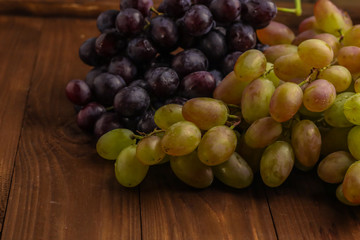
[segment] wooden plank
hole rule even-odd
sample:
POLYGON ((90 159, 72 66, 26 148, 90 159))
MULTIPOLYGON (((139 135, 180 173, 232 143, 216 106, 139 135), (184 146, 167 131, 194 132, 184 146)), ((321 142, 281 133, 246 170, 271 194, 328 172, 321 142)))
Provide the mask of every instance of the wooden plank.
POLYGON ((232 240, 245 239, 276 239, 276 235, 262 185, 260 181, 255 181, 250 188, 239 190, 231 189, 216 181, 210 188, 200 190, 191 188, 180 182, 171 171, 169 165, 164 165, 151 168, 147 177, 140 187, 141 213, 143 236, 143 240, 147 240, 160 239, 164 240, 183 239, 232 240))
POLYGON ((1 135, 0 140, 0 229, 2 229, 3 221, 9 194, 14 165, 23 119, 26 102, 32 74, 37 54, 40 33, 42 24, 42 20, 38 19, 32 19, 25 17, 10 17, 0 16, 0 97, 0 131, 1 135))
POLYGON ((278 235, 280 240, 288 240, 290 235, 292 239, 322 239, 327 240, 331 239, 354 240, 360 239, 360 208, 345 206, 336 199, 335 194, 336 186, 331 186, 324 183, 317 177, 314 171, 310 173, 305 173, 295 170, 284 184, 278 188, 274 189, 267 188, 267 193, 271 210, 278 235))
POLYGON ((31 86, 24 124, 21 136, 18 155, 16 160, 14 177, 2 235, 3 240, 14 239, 18 240, 41 239, 48 240, 91 239, 124 239, 135 240, 140 239, 140 217, 138 189, 124 189, 117 183, 115 178, 113 162, 100 159, 95 152, 94 142, 91 137, 81 132, 75 124, 75 113, 72 106, 66 98, 64 92, 66 83, 71 79, 84 77, 89 68, 78 59, 78 48, 85 39, 97 34, 95 20, 55 19, 46 19, 41 37, 40 49, 31 86))

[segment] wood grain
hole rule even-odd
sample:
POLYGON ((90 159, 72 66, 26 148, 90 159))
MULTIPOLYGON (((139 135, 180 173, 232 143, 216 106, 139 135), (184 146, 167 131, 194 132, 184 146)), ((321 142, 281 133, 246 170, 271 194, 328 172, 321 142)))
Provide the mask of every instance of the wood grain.
POLYGON ((17 18, 0 16, 0 111, 0 131, 1 135, 0 140, 0 229, 1 229, 8 199, 19 138, 22 126, 24 112, 31 78, 37 54, 42 19, 32 19, 25 17, 17 18))
POLYGON ((96 33, 95 21, 68 19, 47 19, 41 34, 39 57, 36 62, 20 143, 18 155, 16 160, 14 177, 2 235, 3 240, 37 240, 102 239, 106 240, 121 239, 135 240, 140 239, 140 218, 138 189, 123 189, 115 180, 113 162, 102 160, 96 155, 93 141, 91 137, 81 132, 75 124, 75 114, 72 106, 65 97, 64 89, 66 84, 70 79, 84 77, 88 68, 79 59, 77 55, 78 48, 83 41, 96 33))

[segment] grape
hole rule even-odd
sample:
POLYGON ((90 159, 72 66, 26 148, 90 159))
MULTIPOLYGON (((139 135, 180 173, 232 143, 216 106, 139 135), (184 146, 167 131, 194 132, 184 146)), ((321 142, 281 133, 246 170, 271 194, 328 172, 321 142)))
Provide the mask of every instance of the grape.
POLYGON ((350 72, 345 67, 338 65, 333 65, 324 70, 319 73, 318 78, 325 79, 332 83, 334 86, 336 90, 336 92, 341 92, 345 91, 349 87, 352 82, 352 76, 350 72))
POLYGON ((271 21, 269 25, 266 27, 262 29, 258 29, 256 32, 258 38, 261 43, 266 44, 272 46, 272 45, 285 44, 291 44, 295 37, 294 33, 290 28, 283 24, 275 21, 271 21))
POLYGON ((318 79, 310 83, 306 88, 304 92, 303 99, 303 103, 306 108, 311 111, 316 112, 321 112, 329 108, 334 103, 336 96, 336 92, 335 88, 331 83, 326 80, 322 79, 318 79))
POLYGON ((274 71, 277 77, 284 81, 293 81, 293 80, 306 78, 310 73, 311 71, 311 67, 305 64, 300 58, 298 54, 299 53, 294 53, 286 55, 277 58, 274 64, 274 71))
POLYGON ((297 46, 301 44, 303 42, 307 40, 311 40, 315 38, 319 33, 322 33, 318 30, 311 29, 306 31, 305 31, 297 35, 292 42, 292 44, 297 46))
POLYGON ((77 105, 81 105, 81 106, 85 105, 90 102, 92 97, 91 90, 87 83, 81 80, 75 79, 76 80, 72 80, 67 83, 65 91, 68 98, 71 102, 77 105))
POLYGON ((307 30, 313 29, 317 29, 317 25, 315 16, 311 16, 306 18, 301 21, 298 27, 298 31, 299 33, 303 32, 307 30))
POLYGON ((104 134, 109 131, 114 129, 121 128, 123 127, 117 114, 112 112, 107 112, 103 114, 102 114, 100 118, 96 121, 94 128, 94 133, 97 138, 99 138, 104 134))
POLYGON ((100 67, 96 67, 90 70, 87 74, 85 78, 85 81, 92 91, 94 88, 93 84, 94 80, 98 75, 102 73, 107 72, 107 66, 104 66, 100 67))
POLYGON ((82 109, 78 112, 77 117, 77 125, 82 129, 88 131, 92 131, 94 127, 95 122, 97 121, 102 114, 106 112, 106 109, 101 105, 95 102, 90 102, 82 109))
POLYGON ((360 47, 360 24, 356 25, 354 25, 350 30, 345 32, 344 35, 343 40, 342 42, 344 46, 353 46, 360 47))
POLYGON ((341 47, 341 45, 338 39, 338 38, 331 34, 327 33, 322 33, 320 34, 316 34, 318 35, 314 36, 315 39, 319 39, 324 41, 332 48, 335 58, 338 54, 338 52, 341 47))
POLYGON ((173 69, 165 67, 160 67, 153 69, 149 74, 145 76, 146 81, 148 82, 151 90, 153 94, 160 98, 166 98, 171 96, 175 93, 178 88, 180 82, 179 78, 177 74, 173 69))
POLYGON ((216 83, 214 78, 212 74, 206 71, 198 71, 196 72, 190 73, 189 75, 185 76, 181 82, 180 88, 181 90, 181 95, 187 98, 204 97, 210 97, 212 94, 216 86, 216 83))
MULTIPOLYGON (((218 70, 214 69, 214 70, 209 71, 210 73, 213 77, 215 81, 215 86, 218 86, 223 79, 223 77, 222 73, 218 70)), ((210 95, 212 95, 211 93, 210 95)))
POLYGON ((124 149, 118 156, 115 163, 115 175, 117 180, 122 186, 129 187, 134 187, 140 184, 146 176, 149 168, 149 166, 142 164, 136 157, 136 145, 131 145, 124 149))
POLYGON ((224 102, 228 104, 240 104, 241 102, 242 95, 243 91, 245 88, 250 82, 250 81, 243 82, 238 80, 234 72, 234 70, 227 75, 215 89, 213 93, 213 97, 216 99, 222 100, 224 102))
POLYGON ((150 86, 148 82, 144 80, 140 79, 133 81, 127 86, 131 87, 129 86, 135 86, 140 87, 146 90, 146 91, 150 91, 150 86))
POLYGON ((358 160, 360 160, 360 126, 354 126, 349 132, 347 138, 348 148, 351 154, 358 160))
POLYGON ((300 107, 302 103, 303 99, 303 93, 301 89, 296 83, 287 82, 283 84, 276 88, 271 98, 269 108, 269 113, 273 119, 279 122, 285 122, 289 120, 296 114, 300 107))
POLYGON ((289 143, 282 141, 277 141, 266 148, 262 156, 260 163, 260 171, 261 177, 266 186, 273 187, 277 187, 281 185, 285 181, 289 175, 293 167, 294 163, 294 154, 291 146, 289 143))
POLYGON ((336 192, 336 196, 339 201, 346 205, 351 206, 357 206, 360 204, 354 204, 348 201, 345 197, 343 193, 343 184, 341 184, 337 187, 336 192))
POLYGON ((297 53, 297 46, 296 46, 289 44, 280 44, 278 45, 274 45, 269 47, 263 52, 267 60, 267 62, 274 63, 279 57, 293 53, 297 53))
POLYGON ((241 107, 243 119, 248 123, 251 123, 260 118, 265 117, 269 115, 269 108, 270 100, 275 90, 273 83, 269 80, 264 78, 259 78, 249 83, 250 84, 246 86, 242 94, 241 107))
POLYGON ((145 165, 154 165, 159 163, 164 159, 165 155, 161 147, 161 138, 158 136, 150 136, 142 139, 138 142, 136 150, 136 157, 139 161, 145 165))
POLYGON ((155 122, 158 127, 165 130, 175 123, 185 120, 184 119, 182 114, 182 110, 183 106, 178 104, 168 104, 161 107, 155 112, 154 119, 155 122))
POLYGON ((339 31, 345 32, 352 27, 352 22, 350 18, 347 14, 336 7, 331 1, 327 0, 318 0, 314 6, 314 15, 316 19, 317 27, 325 32, 330 33, 336 36, 340 35, 339 31))
POLYGON ((92 66, 98 66, 102 65, 105 61, 104 58, 98 55, 95 49, 95 47, 96 37, 88 39, 80 46, 79 51, 79 56, 82 61, 86 64, 92 66))
POLYGON ((272 63, 268 62, 267 61, 266 69, 266 73, 265 71, 264 77, 272 82, 276 89, 279 86, 280 82, 280 80, 276 75, 274 71, 274 65, 272 63))
POLYGON ((321 40, 317 39, 310 39, 301 43, 298 47, 298 53, 301 60, 306 64, 312 67, 317 68, 321 68, 325 67, 331 63, 333 59, 334 56, 332 48, 325 42, 321 40))
POLYGON ((226 105, 221 101, 215 99, 209 98, 194 98, 187 101, 182 108, 182 114, 185 120, 192 122, 202 130, 207 130, 215 126, 222 125, 226 123, 228 115, 228 109, 226 105))
POLYGON ((161 15, 151 19, 150 28, 149 32, 151 37, 151 38, 155 44, 157 46, 161 49, 170 50, 175 50, 173 49, 177 47, 178 37, 179 39, 177 27, 174 21, 167 17, 161 15))
POLYGON ((343 47, 339 50, 337 58, 339 65, 341 65, 345 67, 353 74, 359 73, 360 71, 360 47, 352 46, 345 46, 347 47, 343 47))
POLYGON ((231 72, 233 71, 235 64, 237 60, 242 53, 243 52, 237 51, 227 54, 223 60, 221 69, 222 73, 226 76, 227 75, 231 72))
POLYGON ((229 47, 232 51, 241 51, 243 52, 250 49, 254 48, 256 44, 257 39, 255 30, 249 25, 245 24, 241 22, 235 22, 234 25, 233 23, 227 33, 227 40, 229 47))
POLYGON ((150 9, 153 5, 153 1, 151 0, 121 0, 120 3, 120 7, 121 9, 132 8, 136 9, 140 11, 144 17, 150 17, 151 15, 150 9))
POLYGON ((319 178, 328 183, 341 183, 343 180, 346 172, 352 163, 356 161, 351 155, 350 153, 343 151, 338 151, 330 154, 325 157, 319 164, 317 169, 317 173, 319 177, 319 178))
POLYGON ((216 21, 224 23, 230 23, 234 21, 239 15, 241 10, 241 5, 239 0, 212 0, 209 7, 216 21))
POLYGON ((134 86, 132 87, 126 87, 121 89, 115 96, 114 101, 114 105, 115 111, 119 113, 122 116, 126 117, 130 117, 138 115, 146 111, 150 104, 150 98, 146 91, 142 88, 134 86))
POLYGON ((234 152, 237 144, 237 139, 236 135, 233 130, 226 126, 215 126, 207 131, 203 136, 199 144, 198 149, 198 156, 201 162, 202 162, 206 165, 210 166, 214 166, 222 163, 229 159, 234 152))
POLYGON ((105 106, 109 106, 113 105, 114 98, 117 92, 121 89, 125 87, 126 85, 125 81, 119 76, 108 73, 102 73, 96 77, 93 84, 94 84, 94 92, 97 99, 99 103, 103 104, 105 106))
POLYGON ((254 80, 258 78, 265 72, 266 68, 266 59, 263 53, 258 50, 253 49, 245 52, 239 57, 235 64, 234 69, 235 74, 239 81, 250 81, 254 80))
POLYGON ((121 151, 127 147, 136 143, 136 139, 134 137, 134 133, 131 131, 127 129, 121 128, 120 128, 109 131, 101 136, 98 140, 96 146, 97 153, 103 158, 109 160, 114 160, 117 158, 121 151))
POLYGON ((154 112, 153 110, 149 110, 145 112, 145 113, 140 119, 137 125, 137 130, 144 133, 151 133, 157 126, 154 121, 154 112))
POLYGON ((95 49, 98 55, 105 57, 111 57, 115 55, 117 53, 125 48, 126 44, 125 40, 122 39, 119 33, 115 30, 111 31, 108 31, 98 36, 95 42, 95 49))
POLYGON ((277 13, 277 9, 275 4, 273 1, 269 0, 248 0, 247 2, 246 0, 242 6, 244 8, 242 11, 241 19, 251 25, 256 29, 260 29, 265 27, 270 24, 270 21, 275 17, 277 13))
POLYGON ((351 129, 351 127, 349 128, 331 128, 331 129, 324 132, 321 132, 322 139, 321 154, 325 156, 337 151, 349 151, 348 149, 347 138, 348 134, 351 129))
POLYGON ((133 131, 137 131, 137 126, 142 116, 141 115, 137 115, 137 116, 130 117, 126 117, 120 116, 120 120, 121 124, 122 124, 128 129, 133 131))
POLYGON ((157 52, 157 51, 152 44, 147 38, 143 37, 137 37, 129 41, 127 48, 127 54, 134 62, 139 63, 149 62, 151 60, 156 56, 157 52))
POLYGON ((99 15, 96 22, 97 27, 101 33, 103 33, 107 30, 110 30, 115 28, 115 23, 116 17, 120 11, 111 9, 112 10, 107 10, 99 14, 99 15))
POLYGON ((183 77, 193 72, 200 71, 206 71, 208 67, 208 60, 206 57, 200 50, 196 49, 187 49, 175 55, 172 61, 172 68, 177 72, 180 77, 183 77))
POLYGON ((226 55, 227 51, 226 40, 224 35, 218 31, 213 30, 208 33, 199 40, 198 45, 197 47, 204 53, 210 62, 214 65, 218 64, 224 57, 226 55))
POLYGON ((255 173, 259 171, 260 167, 260 162, 262 155, 264 151, 264 148, 259 149, 258 147, 257 149, 249 147, 245 142, 245 141, 244 137, 241 137, 238 141, 238 145, 236 151, 237 152, 242 156, 251 168, 253 173, 255 173))
POLYGON ((360 161, 355 161, 348 169, 346 172, 342 186, 343 190, 344 197, 351 203, 356 204, 360 204, 360 161))
POLYGON ((196 151, 184 156, 171 157, 170 161, 170 165, 172 170, 177 177, 186 184, 195 188, 205 188, 211 185, 213 181, 214 176, 211 167, 205 165, 199 161, 196 151))
POLYGON ((136 9, 132 8, 127 8, 120 11, 116 18, 115 25, 116 23, 116 28, 122 36, 126 37, 133 36, 137 34, 141 33, 145 24, 144 18, 140 11, 136 9))
POLYGON ((311 121, 306 119, 298 122, 292 127, 291 138, 291 144, 293 148, 295 155, 295 160, 296 158, 295 164, 298 168, 304 171, 309 170, 314 167, 318 160, 320 155, 321 147, 321 137, 320 132, 316 125, 311 121))
POLYGON ((184 26, 185 29, 190 35, 195 36, 200 36, 204 35, 210 31, 213 26, 214 22, 213 21, 213 17, 209 9, 204 5, 192 5, 189 10, 185 12, 185 14, 183 18, 184 26))
POLYGON ((120 56, 112 58, 108 68, 108 72, 113 74, 116 75, 120 75, 125 81, 128 84, 133 80, 137 73, 137 69, 135 65, 133 64, 131 60, 126 57, 122 56, 120 56))
POLYGON ((247 163, 238 153, 234 152, 229 159, 225 162, 212 168, 214 173, 215 177, 225 184, 231 187, 240 189, 247 187, 252 183, 253 179, 253 174, 252 170, 247 163))
POLYGON ((187 121, 180 121, 170 126, 166 131, 161 141, 162 148, 165 153, 172 156, 179 156, 186 155, 192 152, 196 149, 200 142, 201 138, 201 133, 199 129, 196 125, 191 122, 187 121))
POLYGON ((186 11, 188 11, 191 5, 191 1, 189 0, 163 0, 162 4, 163 6, 164 11, 168 16, 176 18, 182 17, 186 11))
POLYGON ((350 127, 354 124, 350 122, 349 122, 344 113, 344 104, 350 97, 354 95, 354 93, 352 92, 345 92, 338 95, 337 95, 334 103, 331 107, 324 112, 324 117, 326 122, 330 125, 334 127, 350 127))
POLYGON ((356 93, 360 93, 360 78, 359 78, 355 80, 354 85, 354 89, 356 93))
POLYGON ((350 98, 346 100, 343 107, 345 116, 349 122, 354 123, 352 124, 360 125, 360 93, 357 93, 352 96, 348 97, 350 98))

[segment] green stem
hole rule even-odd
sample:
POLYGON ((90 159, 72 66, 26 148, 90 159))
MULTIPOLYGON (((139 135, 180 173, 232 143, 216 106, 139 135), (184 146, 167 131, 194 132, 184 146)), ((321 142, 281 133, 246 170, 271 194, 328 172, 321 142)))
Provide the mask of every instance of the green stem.
POLYGON ((301 0, 294 0, 295 4, 295 8, 285 8, 279 7, 277 8, 279 12, 280 11, 284 12, 293 13, 297 15, 297 16, 301 16, 302 12, 301 0))
POLYGON ((228 116, 227 114, 228 118, 236 119, 240 119, 242 118, 236 115, 234 115, 228 114, 228 116))
POLYGON ((111 107, 107 107, 106 110, 106 111, 110 111, 114 109, 114 106, 109 106, 111 107))
POLYGON ((163 13, 160 13, 160 12, 155 9, 157 8, 152 7, 149 9, 157 15, 163 15, 163 13))
POLYGON ((231 125, 230 128, 231 129, 233 130, 235 127, 241 123, 241 120, 240 120, 236 122, 231 125))
POLYGON ((240 109, 240 106, 233 104, 227 104, 228 107, 236 108, 240 109))

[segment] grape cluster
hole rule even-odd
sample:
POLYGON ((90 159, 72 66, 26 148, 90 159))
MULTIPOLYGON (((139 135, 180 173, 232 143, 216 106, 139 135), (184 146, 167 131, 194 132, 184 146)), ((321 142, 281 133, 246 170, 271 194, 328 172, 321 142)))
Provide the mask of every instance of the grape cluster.
POLYGON ((262 48, 263 44, 257 43, 256 30, 267 26, 277 13, 276 5, 270 0, 217 0, 207 1, 173 0, 164 0, 156 10, 151 0, 122 0, 120 4, 120 10, 108 10, 100 14, 97 19, 97 27, 100 32, 98 36, 87 40, 80 46, 79 55, 83 62, 94 67, 87 75, 85 80, 71 80, 66 87, 66 92, 70 101, 75 104, 78 111, 77 122, 80 128, 87 131, 94 132, 97 138, 112 129, 122 128, 148 133, 157 127, 153 119, 154 111, 165 104, 174 103, 184 104, 188 99, 199 97, 211 97, 215 88, 232 69, 238 56, 247 49, 262 48))

